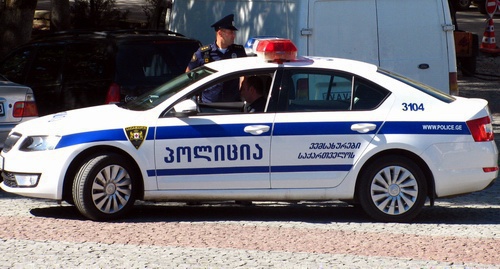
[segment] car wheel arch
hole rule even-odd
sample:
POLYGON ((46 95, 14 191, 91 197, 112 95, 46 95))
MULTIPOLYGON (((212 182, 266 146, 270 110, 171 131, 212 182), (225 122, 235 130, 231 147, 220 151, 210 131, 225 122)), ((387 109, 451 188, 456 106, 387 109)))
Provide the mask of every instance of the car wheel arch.
POLYGON ((71 162, 65 174, 63 186, 62 200, 74 205, 73 199, 72 192, 73 183, 76 175, 80 169, 80 167, 90 159, 98 154, 100 155, 108 153, 112 153, 117 154, 124 157, 134 165, 133 169, 137 170, 141 178, 139 178, 136 191, 136 196, 138 200, 142 200, 144 192, 144 179, 142 178, 142 174, 138 165, 134 158, 126 152, 121 149, 115 147, 109 146, 96 146, 87 149, 78 154, 71 162))
POLYGON ((406 150, 398 149, 390 149, 378 153, 370 157, 363 165, 357 174, 355 187, 354 194, 354 199, 355 203, 359 203, 359 196, 358 198, 359 188, 362 180, 361 176, 366 168, 370 166, 374 161, 383 157, 390 156, 404 156, 414 161, 422 170, 426 179, 427 187, 427 196, 430 200, 432 206, 434 204, 435 194, 435 188, 434 177, 429 167, 423 159, 419 156, 412 152, 406 150))

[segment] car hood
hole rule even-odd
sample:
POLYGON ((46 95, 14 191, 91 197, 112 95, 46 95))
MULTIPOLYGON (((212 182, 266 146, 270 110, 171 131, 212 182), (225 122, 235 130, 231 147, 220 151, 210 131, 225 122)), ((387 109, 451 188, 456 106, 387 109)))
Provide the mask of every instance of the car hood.
POLYGON ((111 104, 84 108, 62 112, 45 116, 22 123, 16 126, 13 131, 25 135, 64 135, 85 132, 100 130, 107 130, 137 125, 136 120, 141 122, 141 125, 145 125, 144 120, 150 117, 143 116, 145 112, 141 111, 133 111, 124 109, 116 105, 111 104))

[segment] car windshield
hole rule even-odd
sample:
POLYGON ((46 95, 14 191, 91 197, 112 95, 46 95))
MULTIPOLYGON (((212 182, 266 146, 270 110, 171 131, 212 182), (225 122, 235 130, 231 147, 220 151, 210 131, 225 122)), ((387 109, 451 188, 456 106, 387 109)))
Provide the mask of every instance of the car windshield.
POLYGON ((128 109, 132 110, 141 111, 147 110, 155 107, 159 104, 166 100, 170 97, 179 92, 188 86, 216 72, 216 71, 205 67, 201 67, 180 75, 166 83, 154 89, 139 96, 135 99, 124 104, 122 107, 128 109))
POLYGON ((450 103, 456 100, 453 96, 450 95, 436 89, 430 86, 414 80, 408 78, 392 72, 379 68, 377 71, 380 73, 384 74, 399 81, 411 86, 418 90, 434 97, 444 102, 449 103, 450 103))

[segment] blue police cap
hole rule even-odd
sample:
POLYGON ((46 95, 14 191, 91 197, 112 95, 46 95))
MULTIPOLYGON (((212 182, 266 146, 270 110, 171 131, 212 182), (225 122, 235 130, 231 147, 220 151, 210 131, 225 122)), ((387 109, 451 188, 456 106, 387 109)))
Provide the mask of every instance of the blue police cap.
POLYGON ((233 21, 234 23, 234 14, 232 14, 225 16, 225 17, 211 25, 215 30, 216 31, 218 31, 220 29, 227 29, 236 31, 239 30, 235 27, 234 26, 233 21))

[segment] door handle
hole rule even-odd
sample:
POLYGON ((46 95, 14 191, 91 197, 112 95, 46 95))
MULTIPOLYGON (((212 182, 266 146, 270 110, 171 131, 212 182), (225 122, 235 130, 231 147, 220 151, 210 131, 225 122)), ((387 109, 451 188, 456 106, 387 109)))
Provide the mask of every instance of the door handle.
POLYGON ((356 131, 360 133, 368 133, 368 132, 373 130, 377 128, 376 124, 368 123, 359 123, 351 125, 351 129, 352 131, 356 131))
POLYGON ((266 125, 249 125, 251 126, 247 126, 244 128, 244 132, 249 133, 253 135, 259 135, 261 134, 269 131, 270 127, 266 125))

